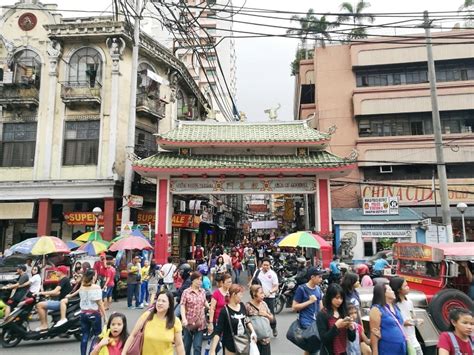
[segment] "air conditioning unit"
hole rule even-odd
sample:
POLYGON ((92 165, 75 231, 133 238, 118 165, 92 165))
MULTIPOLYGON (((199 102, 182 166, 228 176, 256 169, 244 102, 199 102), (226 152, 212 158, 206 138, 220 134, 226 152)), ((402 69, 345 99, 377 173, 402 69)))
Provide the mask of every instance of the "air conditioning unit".
POLYGON ((385 166, 380 166, 379 169, 380 173, 383 174, 391 174, 393 171, 393 169, 391 165, 383 165, 385 166))

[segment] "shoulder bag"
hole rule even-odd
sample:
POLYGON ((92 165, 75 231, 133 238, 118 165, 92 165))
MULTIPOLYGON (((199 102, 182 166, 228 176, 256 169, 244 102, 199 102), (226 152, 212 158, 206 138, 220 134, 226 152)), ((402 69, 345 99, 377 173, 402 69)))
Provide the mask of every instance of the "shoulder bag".
MULTIPOLYGON (((224 309, 226 309, 227 317, 229 325, 232 335, 234 343, 235 349, 235 354, 238 355, 249 355, 250 351, 250 344, 251 340, 249 335, 247 331, 247 327, 248 326, 244 325, 245 329, 246 330, 244 334, 240 335, 234 334, 234 332, 232 326, 230 315, 227 304, 224 309)), ((246 307, 241 303, 240 305, 242 310, 242 306, 244 308, 246 307)))
MULTIPOLYGON (((249 316, 249 318, 251 322, 255 332, 257 336, 257 340, 260 340, 270 338, 272 335, 272 331, 269 319, 263 316, 257 315, 252 315, 254 316, 249 316)), ((250 302, 248 302, 249 305, 258 311, 260 310, 256 307, 250 302)))
POLYGON ((142 355, 143 344, 144 340, 144 330, 147 322, 152 319, 154 313, 150 313, 150 314, 144 321, 139 330, 135 336, 131 344, 126 353, 126 355, 142 355))
MULTIPOLYGON (((300 348, 310 353, 314 353, 320 350, 321 343, 317 326, 316 320, 313 321, 310 326, 306 328, 302 328, 298 317, 290 326, 288 330, 286 335, 287 339, 300 348)), ((306 294, 308 293, 304 285, 299 287, 303 287, 306 294)))

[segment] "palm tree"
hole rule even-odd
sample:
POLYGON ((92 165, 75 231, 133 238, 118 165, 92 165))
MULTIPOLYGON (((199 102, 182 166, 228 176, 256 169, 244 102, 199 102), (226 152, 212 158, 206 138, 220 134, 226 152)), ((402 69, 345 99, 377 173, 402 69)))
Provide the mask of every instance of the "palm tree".
MULTIPOLYGON (((316 16, 314 15, 314 11, 311 7, 303 18, 296 15, 291 17, 291 22, 296 21, 294 22, 299 22, 300 28, 292 28, 287 30, 287 34, 294 34, 301 38, 301 46, 304 51, 306 51, 306 41, 310 33, 312 24, 317 20, 316 16)), ((304 58, 307 58, 307 54, 305 54, 304 58)))
POLYGON ((474 0, 465 0, 463 5, 460 6, 459 11, 467 11, 467 13, 465 17, 466 20, 465 25, 467 27, 471 27, 474 22, 474 0))
POLYGON ((365 21, 372 23, 375 21, 375 17, 371 14, 365 14, 364 11, 371 6, 369 2, 361 0, 357 3, 355 9, 350 2, 343 2, 340 7, 342 12, 347 12, 347 14, 343 14, 339 15, 338 20, 339 23, 347 22, 352 20, 354 26, 348 34, 347 33, 346 40, 367 38, 366 28, 362 27, 365 21))

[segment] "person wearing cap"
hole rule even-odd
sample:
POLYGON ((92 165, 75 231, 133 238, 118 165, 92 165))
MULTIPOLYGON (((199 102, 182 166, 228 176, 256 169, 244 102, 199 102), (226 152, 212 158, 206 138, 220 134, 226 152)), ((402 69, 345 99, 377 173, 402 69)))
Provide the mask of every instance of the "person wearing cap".
POLYGON ((66 298, 66 297, 72 290, 72 286, 70 280, 68 276, 69 272, 69 268, 63 265, 56 268, 55 272, 58 276, 59 280, 58 284, 53 290, 40 292, 39 294, 47 297, 51 297, 52 299, 47 301, 43 301, 37 304, 37 309, 40 322, 40 326, 36 330, 39 331, 45 330, 48 328, 47 317, 47 311, 52 310, 56 311, 60 309, 61 300, 66 298))
POLYGON ((2 287, 3 290, 15 290, 13 295, 11 295, 7 302, 7 305, 5 309, 5 318, 9 316, 11 309, 14 309, 23 299, 28 292, 30 284, 29 278, 27 273, 27 269, 26 265, 21 264, 17 266, 16 272, 19 276, 19 277, 16 283, 12 284, 2 287))
POLYGON ((140 303, 140 293, 141 271, 140 256, 136 255, 131 263, 128 264, 127 269, 128 274, 127 277, 127 304, 129 309, 133 309, 137 308, 141 309, 144 307, 140 303), (135 306, 133 306, 133 298, 135 298, 135 306))
MULTIPOLYGON (((308 282, 299 286, 296 290, 292 305, 293 311, 298 312, 300 325, 302 328, 306 328, 316 321, 316 317, 322 307, 322 292, 319 286, 322 281, 322 275, 324 274, 324 270, 313 267, 309 267, 307 274, 308 282)), ((305 354, 308 355, 309 353, 305 351, 305 354)))

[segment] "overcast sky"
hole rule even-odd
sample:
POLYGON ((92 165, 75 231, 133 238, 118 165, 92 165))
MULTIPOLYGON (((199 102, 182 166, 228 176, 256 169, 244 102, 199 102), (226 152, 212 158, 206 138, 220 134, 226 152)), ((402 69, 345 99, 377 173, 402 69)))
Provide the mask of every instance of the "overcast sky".
MULTIPOLYGON (((290 76, 290 64, 294 57, 298 42, 297 39, 267 38, 258 39, 236 39, 237 69, 237 101, 238 109, 245 112, 250 121, 259 121, 267 119, 263 111, 280 103, 282 107, 278 113, 280 120, 293 120, 293 110, 294 78, 290 76)), ((400 0, 396 1, 382 0, 371 0, 370 11, 375 13, 390 12, 420 12, 427 10, 431 12, 444 11, 456 11, 462 5, 463 0, 446 1, 434 0, 400 0)), ((247 0, 245 6, 249 7, 282 10, 300 12, 305 12, 311 7, 317 12, 338 12, 342 0, 328 0, 324 1, 310 0, 247 0)), ((44 1, 50 3, 57 3, 60 9, 110 10, 111 0, 84 0, 78 1, 66 0, 44 1)), ((255 21, 261 23, 270 23, 274 25, 289 26, 289 22, 281 20, 258 19, 247 17, 235 17, 243 21, 255 21)), ((267 33, 271 30, 260 27, 241 24, 235 24, 234 29, 238 30, 262 32, 267 33)), ((375 23, 386 23, 402 19, 387 18, 375 23)), ((0 0, 0 5, 11 5, 15 0, 0 0)), ((234 6, 241 6, 246 0, 233 0, 234 6)), ((452 21, 440 23, 447 28, 452 26, 452 21)), ((79 16, 68 12, 66 16, 79 16)), ((388 33, 395 34, 392 28, 388 33)), ((284 30, 274 30, 279 33, 284 30)), ((401 33, 398 29, 396 35, 401 33)), ((296 28, 298 23, 293 23, 296 28)))

